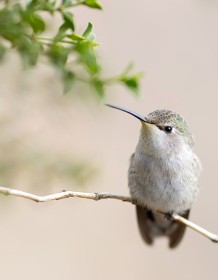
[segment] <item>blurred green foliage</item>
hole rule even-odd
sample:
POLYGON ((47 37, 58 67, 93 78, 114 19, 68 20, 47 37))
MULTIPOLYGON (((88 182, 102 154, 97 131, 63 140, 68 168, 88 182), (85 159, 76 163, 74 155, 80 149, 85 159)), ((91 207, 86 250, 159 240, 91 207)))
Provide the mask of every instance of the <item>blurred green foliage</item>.
MULTIPOLYGON (((74 13, 74 6, 85 6, 93 9, 102 10, 102 4, 97 0, 29 0, 25 1, 13 0, 0 1, 0 62, 3 68, 7 61, 7 54, 11 52, 18 52, 25 70, 32 68, 43 62, 56 69, 63 83, 63 92, 69 92, 77 82, 83 83, 92 89, 93 98, 104 99, 107 86, 114 84, 122 84, 132 91, 136 96, 139 92, 139 85, 141 74, 132 73, 132 65, 128 66, 122 73, 113 77, 103 77, 101 64, 96 51, 100 45, 96 40, 92 24, 87 22, 87 26, 81 34, 77 32, 77 24, 74 13)), ((27 95, 16 90, 9 91, 4 89, 6 81, 3 76, 2 81, 0 111, 0 177, 1 185, 12 187, 27 186, 38 189, 46 189, 57 186, 61 189, 77 186, 81 187, 92 181, 98 171, 93 165, 94 161, 89 162, 86 158, 82 160, 62 151, 62 147, 51 150, 46 146, 41 146, 33 136, 27 137, 26 133, 32 135, 26 120, 33 121, 35 126, 42 125, 38 119, 31 119, 29 108, 30 106, 32 111, 36 110, 39 115, 47 111, 56 116, 57 109, 68 117, 72 108, 62 104, 52 93, 52 103, 50 93, 46 94, 47 90, 41 94, 37 92, 37 99, 34 95, 34 91, 29 90, 27 95)), ((51 127, 50 123, 46 123, 46 129, 52 132, 54 129, 58 136, 60 126, 51 127)), ((44 137, 42 143, 52 141, 54 139, 44 137)))
POLYGON ((6 186, 17 188, 20 183, 22 187, 26 185, 33 189, 42 190, 48 189, 57 186, 60 190, 68 187, 84 187, 94 179, 98 171, 93 162, 91 162, 87 159, 76 158, 56 150, 50 150, 46 147, 42 147, 34 141, 29 139, 18 129, 16 133, 12 133, 17 125, 12 113, 10 118, 5 118, 0 115, 0 129, 2 133, 0 139, 0 184, 6 186))
POLYGON ((54 66, 58 71, 63 82, 64 92, 69 92, 77 81, 86 83, 93 88, 97 96, 102 99, 105 95, 105 88, 112 83, 121 83, 131 90, 135 94, 139 94, 139 86, 140 74, 131 74, 131 69, 111 78, 102 77, 102 67, 96 55, 96 48, 99 44, 93 31, 93 25, 89 22, 82 35, 76 32, 76 25, 73 8, 77 6, 84 6, 95 9, 102 10, 102 4, 97 0, 64 0, 60 1, 52 0, 33 0, 25 1, 26 4, 15 1, 6 0, 1 2, 0 7, 0 60, 4 59, 7 52, 14 48, 20 54, 24 67, 34 67, 38 62, 40 57, 43 56, 47 58, 47 62, 54 66), (56 33, 48 37, 44 33, 48 28, 47 15, 54 16, 57 12, 61 17, 61 22, 56 33))

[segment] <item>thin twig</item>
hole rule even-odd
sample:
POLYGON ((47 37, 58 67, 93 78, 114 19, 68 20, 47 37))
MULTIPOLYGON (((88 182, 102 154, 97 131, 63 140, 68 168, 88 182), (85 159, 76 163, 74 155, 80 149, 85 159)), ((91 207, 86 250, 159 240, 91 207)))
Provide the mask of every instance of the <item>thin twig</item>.
POLYGON ((212 241, 216 243, 218 243, 218 236, 216 234, 212 233, 207 230, 196 224, 195 224, 189 220, 185 219, 185 218, 175 214, 173 214, 172 217, 174 221, 184 224, 194 230, 206 237, 210 239, 212 241))
POLYGON ((67 191, 63 191, 59 193, 43 196, 41 196, 29 193, 15 189, 13 189, 5 187, 0 187, 0 193, 6 195, 11 195, 16 196, 35 201, 36 202, 46 202, 50 201, 59 200, 72 197, 83 198, 95 200, 108 199, 115 199, 128 202, 132 202, 132 201, 131 197, 122 195, 114 194, 106 192, 100 193, 89 193, 81 192, 67 191))
MULTIPOLYGON (((43 196, 41 196, 29 193, 15 189, 13 189, 5 187, 0 187, 0 193, 6 195, 11 195, 20 197, 31 200, 37 202, 45 202, 64 199, 72 197, 82 198, 95 200, 96 201, 104 199, 114 199, 135 204, 137 203, 129 196, 110 193, 106 192, 100 193, 91 193, 81 192, 67 191, 63 191, 59 193, 43 196)), ((204 236, 208 238, 212 241, 218 243, 218 237, 217 235, 212 233, 188 220, 176 214, 172 214, 172 219, 177 222, 181 223, 191 228, 204 236)), ((162 211, 154 210, 164 215, 167 213, 160 212, 162 211)))

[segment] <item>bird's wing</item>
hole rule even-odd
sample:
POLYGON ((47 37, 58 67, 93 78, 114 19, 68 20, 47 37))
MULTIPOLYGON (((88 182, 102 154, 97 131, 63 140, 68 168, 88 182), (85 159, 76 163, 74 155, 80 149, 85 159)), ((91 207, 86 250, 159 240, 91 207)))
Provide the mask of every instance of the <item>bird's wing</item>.
MULTIPOLYGON (((185 232, 186 228, 186 226, 182 224, 178 223, 177 224, 175 230, 171 233, 170 233, 168 237, 169 237, 169 247, 171 248, 175 248, 181 241, 185 232)), ((190 210, 188 210, 181 216, 183 217, 187 219, 188 219, 190 212, 190 210)))
POLYGON ((139 229, 142 237, 145 242, 150 245, 153 243, 153 237, 151 231, 151 229, 148 222, 150 219, 151 221, 153 217, 152 212, 143 207, 139 206, 136 206, 136 210, 138 223, 139 229))

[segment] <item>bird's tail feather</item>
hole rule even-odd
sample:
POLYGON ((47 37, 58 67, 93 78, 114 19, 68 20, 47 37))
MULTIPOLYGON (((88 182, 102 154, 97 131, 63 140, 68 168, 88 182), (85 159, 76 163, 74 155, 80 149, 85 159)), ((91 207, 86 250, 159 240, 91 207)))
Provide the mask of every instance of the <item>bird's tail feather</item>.
MULTIPOLYGON (((162 233, 157 235, 167 236, 169 239, 169 247, 171 248, 175 248, 181 241, 184 235, 186 227, 185 225, 177 223, 172 221, 172 222, 166 220, 166 226, 160 225, 160 217, 162 221, 163 220, 159 215, 161 214, 154 214, 149 210, 144 207, 138 206, 136 206, 136 210, 139 229, 142 237, 145 242, 149 245, 153 245, 154 236, 157 234, 154 234, 154 229, 155 229, 162 233)), ((190 210, 188 210, 182 215, 185 219, 189 217, 190 210)), ((165 217, 162 218, 166 219, 165 217)))

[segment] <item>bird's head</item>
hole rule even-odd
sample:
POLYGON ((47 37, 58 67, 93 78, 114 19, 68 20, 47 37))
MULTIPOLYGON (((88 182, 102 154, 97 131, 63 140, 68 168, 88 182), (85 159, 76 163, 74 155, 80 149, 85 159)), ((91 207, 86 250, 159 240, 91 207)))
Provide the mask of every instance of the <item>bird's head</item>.
POLYGON ((149 114, 145 117, 139 114, 124 108, 112 105, 106 104, 109 107, 123 111, 135 117, 140 120, 142 125, 141 129, 141 133, 140 137, 139 142, 142 148, 146 149, 146 152, 150 152, 148 150, 149 147, 151 153, 160 153, 164 152, 167 154, 174 153, 180 149, 185 146, 189 148, 193 148, 194 141, 193 137, 185 120, 180 115, 169 110, 157 110, 149 114))

